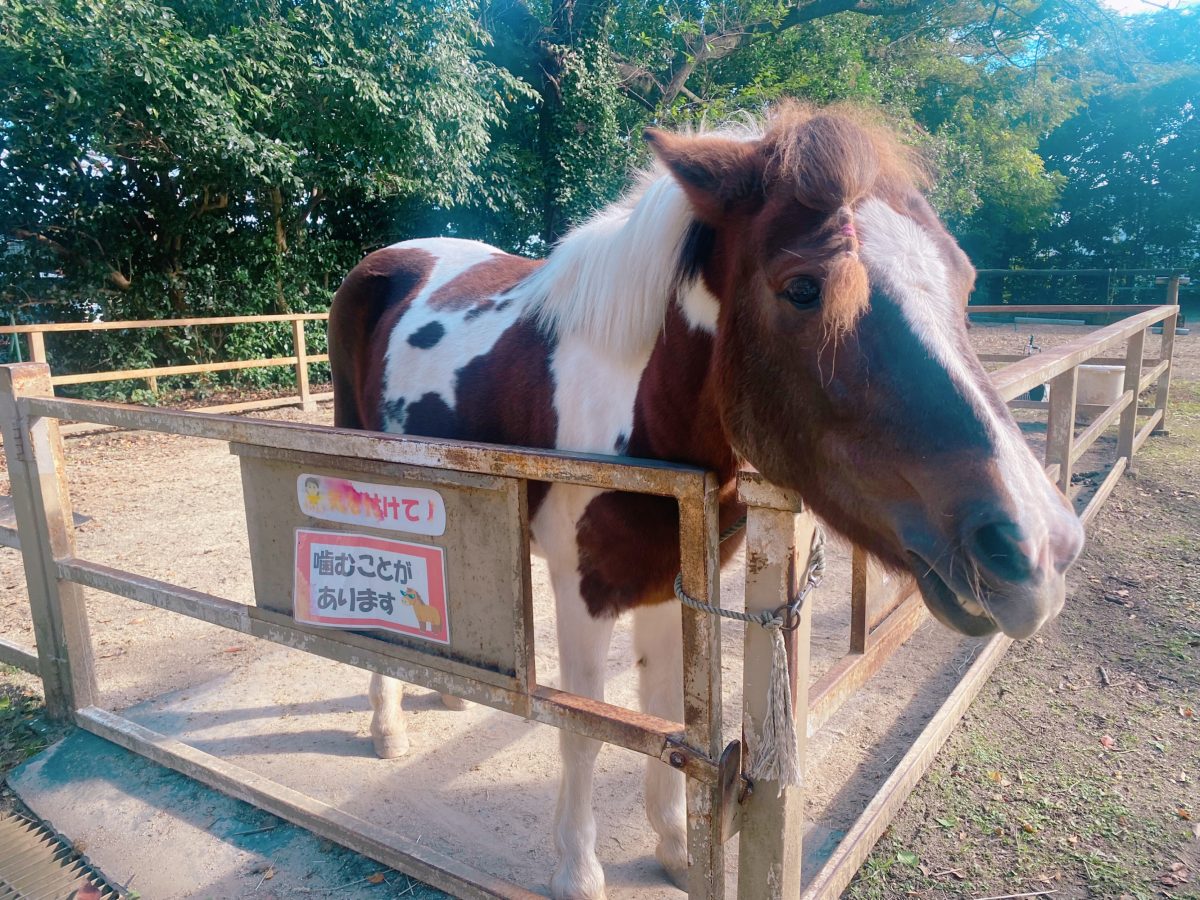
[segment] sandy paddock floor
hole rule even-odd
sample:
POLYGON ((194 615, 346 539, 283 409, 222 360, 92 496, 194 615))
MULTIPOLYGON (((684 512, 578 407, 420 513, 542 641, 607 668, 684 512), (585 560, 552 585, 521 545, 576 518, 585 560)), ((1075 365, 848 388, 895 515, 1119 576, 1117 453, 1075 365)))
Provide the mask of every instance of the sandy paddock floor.
MULTIPOLYGON (((100 592, 87 591, 103 705, 190 737, 205 749, 405 833, 420 829, 423 840, 500 876, 543 890, 554 856, 549 832, 558 764, 554 731, 480 707, 450 714, 426 691, 412 687, 405 701, 413 750, 405 759, 381 763, 371 757, 364 674, 100 592), (245 686, 273 680, 282 686, 266 707, 245 686)), ((112 432, 67 440, 68 474, 76 510, 93 518, 77 532, 78 553, 86 558, 243 602, 253 602, 237 460, 224 444, 164 435, 112 432)), ((965 669, 977 647, 927 620, 903 651, 812 742, 807 812, 813 823, 805 853, 825 856, 965 669)), ((606 747, 598 766, 599 847, 614 897, 680 896, 664 884, 653 860, 653 842, 641 808, 641 762, 633 753, 606 747)), ((844 652, 848 634, 849 552, 837 547, 814 614, 814 678, 844 652)), ((33 646, 19 554, 0 548, 0 636, 33 646)), ((1045 349, 1071 339, 1086 329, 1043 326, 991 326, 973 328, 971 338, 981 352, 1020 353, 1031 332, 1045 349)), ((556 684, 553 610, 544 570, 534 561, 539 681, 556 684)), ((636 687, 627 623, 620 625, 609 660, 609 701, 634 706, 636 687)), ((726 734, 733 739, 739 730, 740 628, 725 626, 726 734)), ((1180 377, 1200 378, 1200 356, 1193 341, 1182 337, 1176 343, 1180 377)), ((723 603, 741 603, 743 568, 739 557, 722 574, 723 603)), ((263 418, 329 425, 328 406, 310 414, 278 409, 263 418)), ((1026 425, 1032 444, 1041 443, 1037 425, 1026 425)), ((8 493, 6 473, 0 470, 0 493, 8 493)), ((1147 348, 1147 359, 1157 352, 1157 338, 1147 348)))

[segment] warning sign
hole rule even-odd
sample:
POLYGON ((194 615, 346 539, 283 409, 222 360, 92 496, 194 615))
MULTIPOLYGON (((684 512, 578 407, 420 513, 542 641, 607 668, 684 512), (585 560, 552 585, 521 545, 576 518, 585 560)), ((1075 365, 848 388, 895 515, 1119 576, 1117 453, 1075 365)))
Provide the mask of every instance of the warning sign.
POLYGON ((294 616, 297 622, 346 629, 382 629, 442 644, 449 644, 444 552, 442 548, 355 534, 296 529, 295 584, 293 599, 294 616))

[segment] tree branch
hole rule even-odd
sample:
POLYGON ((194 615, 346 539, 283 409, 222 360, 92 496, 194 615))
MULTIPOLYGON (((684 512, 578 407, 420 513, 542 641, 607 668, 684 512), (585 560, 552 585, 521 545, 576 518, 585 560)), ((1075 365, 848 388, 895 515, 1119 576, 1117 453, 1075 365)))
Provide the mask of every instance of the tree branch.
MULTIPOLYGON (((15 236, 24 240, 33 240, 49 249, 62 259, 79 259, 79 254, 61 243, 43 234, 25 229, 17 228, 12 232, 15 236)), ((131 279, 114 267, 110 266, 106 278, 113 286, 122 291, 128 291, 132 286, 131 279)))
MULTIPOLYGON (((699 65, 721 59, 731 54, 759 36, 778 34, 815 20, 845 12, 869 16, 898 16, 910 14, 932 6, 936 0, 913 0, 892 4, 871 3, 864 0, 812 0, 812 2, 796 5, 779 21, 763 20, 712 34, 702 34, 694 52, 677 54, 668 80, 659 99, 659 106, 668 107, 685 89, 686 82, 699 65)), ((656 83, 661 84, 661 79, 655 79, 656 83)))

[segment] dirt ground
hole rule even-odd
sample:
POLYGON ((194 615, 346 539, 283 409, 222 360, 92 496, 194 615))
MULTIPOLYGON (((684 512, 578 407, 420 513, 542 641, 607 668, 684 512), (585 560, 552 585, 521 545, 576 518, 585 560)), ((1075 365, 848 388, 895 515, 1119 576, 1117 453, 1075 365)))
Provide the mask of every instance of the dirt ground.
MULTIPOLYGON (((1136 473, 1120 485, 1091 532, 1089 549, 1075 577, 1068 612, 1048 633, 1012 651, 927 779, 851 890, 854 897, 976 897, 1055 887, 1058 897, 1154 896, 1147 885, 1176 897, 1199 896, 1182 877, 1197 869, 1189 815, 1196 811, 1197 742, 1192 709, 1197 685, 1195 567, 1200 564, 1196 483, 1200 409, 1195 387, 1179 386, 1172 437, 1151 440, 1136 473), (1097 683, 1103 665, 1109 686, 1097 683)), ((77 534, 80 556, 244 602, 253 602, 236 460, 218 444, 169 436, 117 432, 68 440, 69 474, 76 510, 94 517, 77 534)), ((927 621, 902 655, 813 742, 814 768, 808 813, 820 826, 809 834, 809 852, 844 828, 886 772, 885 761, 902 751, 975 650, 927 621)), ((201 623, 91 591, 87 594, 104 703, 115 710, 218 679, 250 675, 271 649, 201 623)), ((848 563, 844 548, 836 552, 815 620, 815 676, 844 651, 848 563)), ((0 636, 32 646, 19 556, 0 548, 0 636)), ((973 329, 972 340, 982 353, 1021 353, 1031 334, 1045 350, 1091 329, 1042 326, 986 326, 973 329)), ((412 734, 422 741, 437 742, 446 718, 421 699, 413 704, 412 734)), ((631 797, 622 811, 647 830, 637 810, 637 762, 623 755, 600 770, 621 769, 631 797)), ((1200 380, 1200 342, 1176 340, 1177 379, 1200 380)), ((329 409, 310 414, 278 409, 263 417, 327 425, 329 409)), ((612 678, 629 680, 626 632, 616 641, 612 678)), ((726 641, 727 684, 740 669, 739 636, 731 631, 726 641)), ((552 740, 530 767, 552 782, 556 768, 552 740)), ((353 739, 366 742, 368 718, 351 709, 344 725, 353 739)), ((631 840, 625 831, 600 835, 619 854, 631 840)), ((10 689, 33 686, 33 680, 11 671, 0 675, 10 689)), ((545 579, 535 568, 535 588, 545 604, 545 579)), ((538 639, 553 633, 552 619, 539 621, 538 639)), ((741 571, 729 571, 722 582, 737 585, 741 571)), ((9 492, 0 456, 0 495, 9 492)), ((539 667, 553 684, 553 659, 544 667, 539 667)), ((1157 338, 1145 348, 1148 359, 1157 354, 1157 338)))

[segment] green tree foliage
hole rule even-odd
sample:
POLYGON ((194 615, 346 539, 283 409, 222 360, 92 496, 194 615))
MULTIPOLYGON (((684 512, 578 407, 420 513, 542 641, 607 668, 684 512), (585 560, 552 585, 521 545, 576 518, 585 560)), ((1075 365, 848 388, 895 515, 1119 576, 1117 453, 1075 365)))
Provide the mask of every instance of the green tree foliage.
MULTIPOLYGON (((11 304, 25 299, 65 303, 64 317, 99 314, 110 319, 273 312, 326 306, 333 285, 366 247, 380 241, 396 202, 431 207, 461 202, 475 190, 491 127, 498 122, 516 82, 479 58, 480 34, 469 3, 335 0, 177 0, 0 0, 0 232, 22 242, 23 252, 6 255, 6 293, 11 304)), ((126 367, 139 339, 162 340, 146 331, 122 341, 91 342, 102 358, 89 359, 87 346, 71 347, 77 363, 126 367)), ((276 330, 233 334, 197 332, 184 348, 155 348, 198 357, 234 353, 224 342, 253 342, 276 330)))
MULTIPOLYGON (((0 256, 0 301, 26 318, 145 318, 320 309, 341 277, 368 248, 424 233, 473 237, 538 254, 567 229, 619 193, 632 166, 646 159, 640 131, 647 125, 703 126, 783 98, 874 103, 930 158, 939 177, 934 201, 978 265, 997 266, 1055 258, 1125 265, 1197 254, 1196 14, 1164 12, 1130 21, 1115 19, 1095 0, 443 0, 0 0, 0 229, 9 251, 0 256)), ((70 368, 130 367, 155 358, 179 360, 286 352, 282 330, 234 329, 166 337, 151 331, 56 346, 70 368)))
POLYGON ((1194 267, 1200 256, 1200 15, 1192 7, 1140 18, 1133 23, 1139 78, 1114 85, 1092 99, 1086 108, 1050 135, 1040 148, 1049 165, 1061 172, 1066 185, 1059 210, 1051 226, 1040 235, 1038 259, 1042 263, 1113 268, 1194 267))

